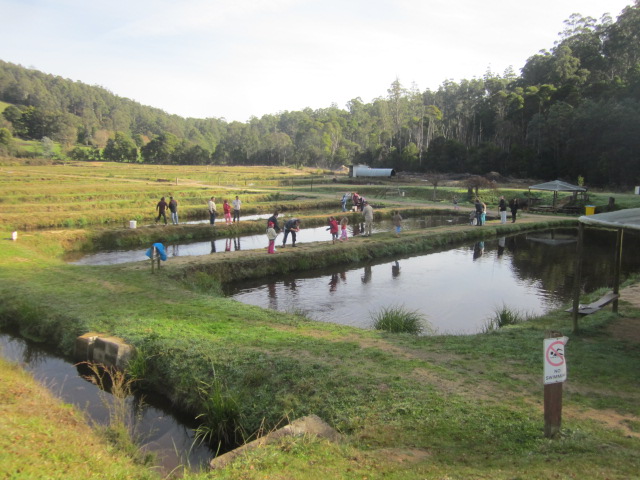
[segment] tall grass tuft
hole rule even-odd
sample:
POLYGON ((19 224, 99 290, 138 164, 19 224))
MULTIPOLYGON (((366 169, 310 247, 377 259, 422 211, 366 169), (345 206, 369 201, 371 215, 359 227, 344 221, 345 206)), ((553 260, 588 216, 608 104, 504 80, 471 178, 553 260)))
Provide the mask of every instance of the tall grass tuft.
POLYGON ((135 439, 135 419, 132 412, 137 409, 132 408, 128 399, 132 396, 132 387, 135 380, 122 371, 115 368, 89 362, 83 362, 80 364, 86 366, 90 374, 84 377, 90 381, 97 384, 102 393, 101 400, 110 415, 107 425, 100 426, 96 429, 113 445, 120 451, 131 458, 137 463, 148 466, 153 464, 155 455, 142 451, 135 439))
POLYGON ((505 326, 520 324, 528 320, 528 315, 515 311, 503 304, 502 307, 496 309, 492 317, 487 320, 482 333, 486 333, 497 330, 505 326))
POLYGON ((201 398, 201 407, 205 410, 195 417, 201 422, 195 432, 194 444, 206 443, 211 446, 217 443, 218 449, 222 446, 235 446, 242 442, 244 432, 241 425, 241 415, 239 405, 237 400, 217 377, 210 383, 202 382, 198 390, 201 398))
POLYGON ((419 335, 428 329, 428 324, 424 316, 419 312, 415 310, 409 310, 402 306, 392 306, 390 307, 384 307, 378 312, 372 315, 373 321, 373 328, 377 330, 381 330, 393 333, 408 333, 414 335, 419 335))

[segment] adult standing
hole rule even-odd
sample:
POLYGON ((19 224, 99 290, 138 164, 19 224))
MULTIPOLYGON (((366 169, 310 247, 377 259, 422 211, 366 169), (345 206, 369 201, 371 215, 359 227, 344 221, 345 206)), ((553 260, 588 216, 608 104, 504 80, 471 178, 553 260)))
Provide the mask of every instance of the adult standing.
POLYGON ((519 208, 518 200, 519 199, 515 198, 511 201, 510 206, 512 221, 512 223, 515 223, 516 221, 517 212, 519 208))
POLYGON ((273 223, 276 233, 279 233, 281 230, 278 224, 278 217, 279 213, 276 209, 273 214, 267 221, 267 226, 269 223, 273 223))
POLYGON ((507 220, 507 205, 503 195, 502 197, 501 195, 499 202, 499 206, 498 207, 500 216, 500 220, 501 224, 506 224, 507 220))
POLYGON ((286 241, 289 234, 291 234, 292 243, 292 247, 296 247, 296 241, 297 233, 300 229, 300 220, 296 218, 293 218, 284 223, 284 236, 283 240, 282 247, 285 247, 286 241))
POLYGON ((236 221, 239 222, 241 206, 241 201, 237 195, 236 195, 235 199, 232 201, 233 211, 233 222, 235 223, 236 221))
POLYGON ((368 202, 364 202, 364 206, 362 210, 364 218, 365 224, 364 232, 364 236, 371 236, 374 214, 372 206, 368 202))
POLYGON ((174 225, 178 225, 178 203, 171 195, 170 200, 168 206, 171 213, 171 218, 174 225))
POLYGON ((476 198, 475 203, 475 204, 476 226, 482 226, 482 216, 483 208, 482 203, 481 203, 479 198, 476 198))
POLYGON ((208 211, 210 215, 210 225, 214 225, 217 213, 217 210, 215 202, 215 197, 212 196, 208 202, 208 211))
POLYGON ((485 225, 486 221, 486 217, 487 209, 486 203, 482 202, 482 213, 481 215, 482 225, 485 225))
POLYGON ((156 224, 161 219, 159 218, 164 218, 164 222, 165 226, 167 224, 166 209, 168 205, 165 200, 165 197, 161 197, 160 201, 157 203, 156 207, 156 211, 158 211, 158 215, 155 221, 156 224))

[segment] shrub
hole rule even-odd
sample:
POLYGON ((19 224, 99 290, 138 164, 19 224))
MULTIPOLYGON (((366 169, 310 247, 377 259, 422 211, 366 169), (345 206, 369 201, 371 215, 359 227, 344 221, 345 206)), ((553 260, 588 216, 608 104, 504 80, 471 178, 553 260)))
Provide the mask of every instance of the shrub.
POLYGON ((419 312, 415 310, 408 310, 402 306, 393 306, 389 307, 384 307, 378 312, 372 315, 373 319, 373 328, 377 330, 382 330, 393 333, 407 333, 415 335, 420 335, 425 329, 425 325, 426 321, 423 315, 419 312))
POLYGON ((483 333, 486 333, 497 330, 505 326, 518 324, 527 321, 528 317, 526 314, 524 315, 519 312, 511 310, 510 308, 503 304, 500 308, 496 309, 493 316, 488 319, 483 329, 483 333))

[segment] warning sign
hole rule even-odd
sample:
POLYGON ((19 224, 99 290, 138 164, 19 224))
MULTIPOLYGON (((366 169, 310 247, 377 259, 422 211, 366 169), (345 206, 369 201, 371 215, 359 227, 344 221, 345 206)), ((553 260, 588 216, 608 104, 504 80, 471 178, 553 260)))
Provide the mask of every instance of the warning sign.
POLYGON ((565 346, 568 341, 568 337, 559 337, 557 338, 548 338, 544 340, 544 385, 548 384, 564 382, 567 378, 566 369, 565 346))

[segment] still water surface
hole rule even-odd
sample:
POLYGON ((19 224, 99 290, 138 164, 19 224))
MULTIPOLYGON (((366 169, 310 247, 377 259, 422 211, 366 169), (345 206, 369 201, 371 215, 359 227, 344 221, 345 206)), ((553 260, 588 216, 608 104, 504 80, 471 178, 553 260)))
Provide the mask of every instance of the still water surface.
MULTIPOLYGON (((42 345, 36 345, 23 339, 7 334, 0 334, 0 354, 7 360, 18 363, 33 375, 37 380, 65 402, 74 405, 87 414, 91 421, 104 425, 108 422, 109 412, 105 404, 112 397, 82 376, 88 374, 75 366, 71 360, 63 358, 46 350, 42 345)), ((166 400, 156 397, 146 396, 141 406, 133 397, 129 398, 129 411, 135 435, 139 440, 144 450, 154 453, 157 459, 157 467, 166 475, 180 465, 186 465, 196 470, 208 463, 214 455, 208 447, 200 445, 193 445, 196 426, 192 419, 180 417, 174 413, 166 400)))
MULTIPOLYGON (((524 315, 538 315, 569 304, 573 286, 577 233, 575 229, 523 234, 464 245, 449 250, 405 258, 395 258, 388 261, 340 267, 277 278, 227 285, 225 293, 238 301, 280 311, 301 312, 316 320, 371 329, 373 314, 385 307, 400 306, 422 313, 436 333, 467 334, 482 332, 489 318, 503 305, 524 315)), ((614 235, 610 232, 587 230, 585 240, 585 261, 583 265, 583 290, 588 293, 602 286, 610 286, 612 281, 614 235)), ((639 256, 632 253, 639 248, 638 237, 626 236, 625 241, 623 275, 640 271, 639 256)))
MULTIPOLYGON (((207 241, 173 244, 165 244, 168 257, 199 256, 241 250, 251 250, 266 249, 268 242, 265 234, 238 237, 214 239, 207 241)), ((67 262, 79 265, 106 265, 149 260, 145 255, 147 248, 103 251, 90 254, 74 252, 64 256, 67 262)), ((457 225, 468 221, 468 216, 444 215, 433 215, 420 218, 407 219, 403 223, 403 230, 419 229, 445 225, 457 225)), ((304 224, 297 236, 298 243, 322 241, 331 241, 331 236, 325 227, 304 228, 304 224)), ((393 227, 390 221, 374 222, 373 233, 387 232, 391 231, 393 227)), ((349 225, 348 236, 359 235, 362 231, 362 224, 349 225)), ((283 233, 276 239, 276 246, 282 243, 283 233)), ((224 229, 225 225, 221 224, 215 228, 224 229)), ((280 221, 281 227, 284 222, 280 221)), ((288 239, 288 244, 292 240, 288 239)))

